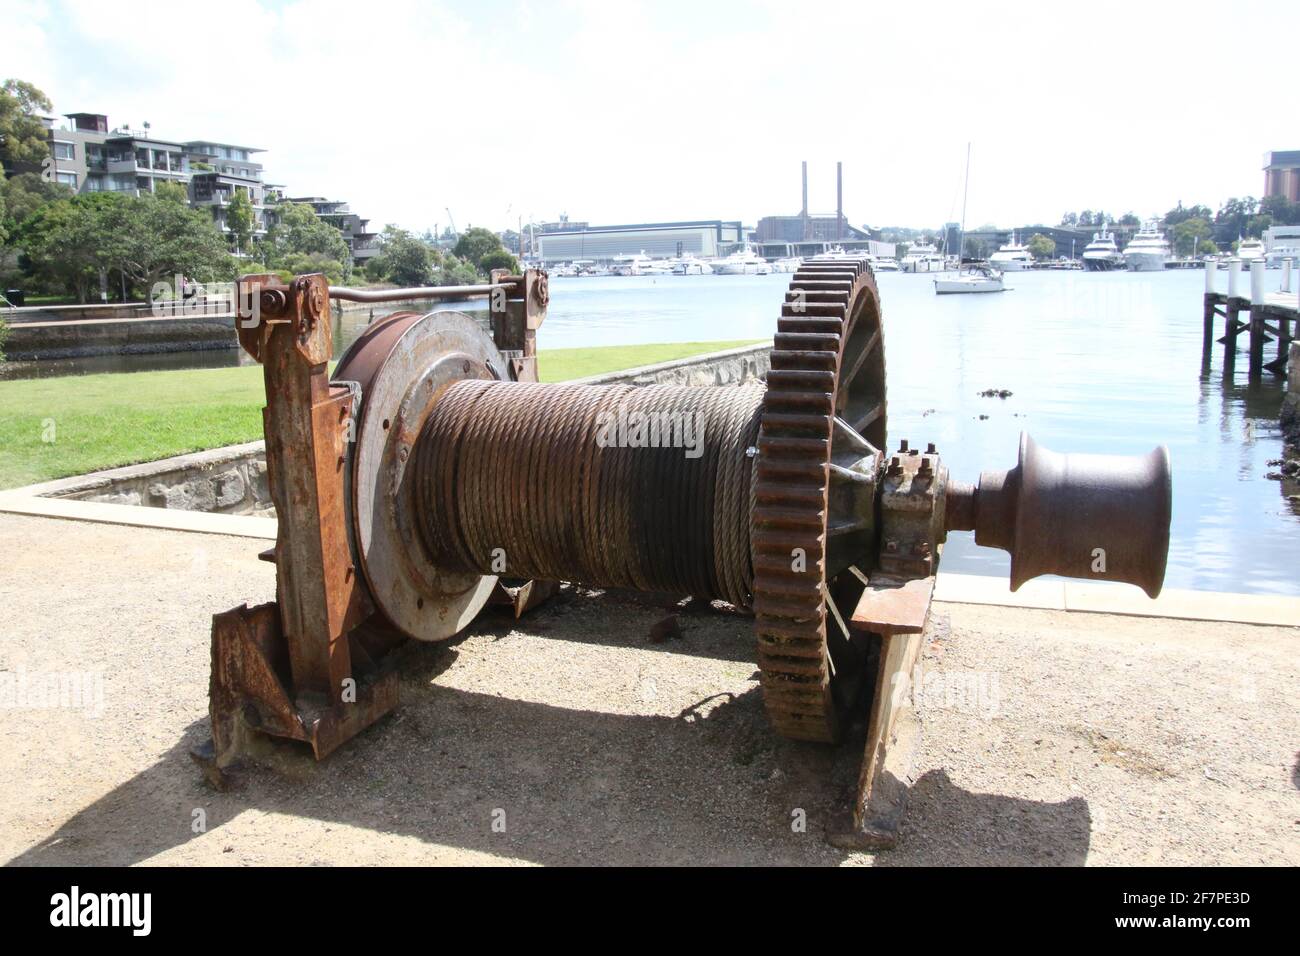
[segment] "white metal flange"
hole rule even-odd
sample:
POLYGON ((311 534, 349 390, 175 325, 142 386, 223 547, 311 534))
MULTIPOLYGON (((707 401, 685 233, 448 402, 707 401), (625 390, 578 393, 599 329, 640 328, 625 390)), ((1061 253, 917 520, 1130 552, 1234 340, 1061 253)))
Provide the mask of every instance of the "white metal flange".
POLYGON ((352 508, 356 551, 375 602, 394 625, 413 638, 428 641, 446 640, 467 626, 484 606, 497 580, 496 576, 450 571, 435 566, 425 551, 415 521, 409 465, 412 448, 434 404, 452 382, 473 379, 508 379, 506 364, 489 335, 464 313, 445 311, 424 315, 398 314, 368 329, 337 365, 335 380, 358 380, 362 386, 360 421, 352 463, 352 508))

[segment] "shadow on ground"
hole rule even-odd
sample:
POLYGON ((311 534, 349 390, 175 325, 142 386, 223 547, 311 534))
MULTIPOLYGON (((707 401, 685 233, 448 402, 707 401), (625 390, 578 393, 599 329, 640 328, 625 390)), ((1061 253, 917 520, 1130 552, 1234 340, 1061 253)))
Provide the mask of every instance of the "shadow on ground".
MULTIPOLYGON (((277 742, 235 774, 236 788, 220 794, 208 788, 187 752, 207 735, 206 720, 192 724, 161 760, 77 813, 49 838, 10 861, 16 865, 129 864, 146 861, 195 839, 207 839, 203 862, 316 862, 337 860, 342 840, 352 862, 367 863, 368 833, 327 828, 343 825, 415 839, 429 845, 429 861, 454 862, 453 847, 544 864, 837 864, 848 856, 825 843, 825 831, 843 819, 862 750, 863 727, 840 748, 791 743, 769 732, 758 689, 710 698, 675 715, 632 715, 572 709, 449 687, 435 682, 461 652, 453 645, 422 645, 403 662, 402 708, 319 764, 297 745, 277 742), (196 838, 190 827, 196 807, 206 814, 207 835, 196 838), (791 827, 800 810, 807 821, 806 833, 791 827), (504 811, 505 833, 493 830, 504 811)), ((1087 802, 1043 803, 963 790, 940 769, 924 773, 912 789, 899 848, 875 857, 883 864, 1082 864, 1088 853, 1091 822, 1087 802)), ((474 632, 505 641, 508 627, 486 622, 474 632)), ((691 641, 677 641, 673 650, 691 654, 691 641)))

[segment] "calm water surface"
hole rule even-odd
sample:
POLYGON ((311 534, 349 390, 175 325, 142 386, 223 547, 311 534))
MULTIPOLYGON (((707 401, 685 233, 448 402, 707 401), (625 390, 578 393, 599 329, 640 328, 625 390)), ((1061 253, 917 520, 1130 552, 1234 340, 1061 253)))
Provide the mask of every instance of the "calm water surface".
MULTIPOLYGON (((1008 274, 1005 294, 936 297, 928 277, 886 272, 878 277, 884 310, 889 408, 889 441, 935 442, 955 477, 972 482, 981 470, 1014 466, 1021 429, 1052 450, 1131 454, 1168 444, 1174 473, 1173 526, 1167 587, 1300 595, 1300 508, 1286 499, 1300 487, 1266 479, 1267 461, 1279 457, 1281 385, 1267 373, 1262 385, 1247 385, 1244 346, 1233 378, 1223 378, 1220 347, 1208 369, 1202 366, 1200 325, 1203 272, 1174 270, 1163 273, 1028 272, 1008 274), (1011 389, 1008 399, 980 398, 986 388, 1011 389)), ((552 279, 550 312, 538 338, 540 349, 571 347, 771 337, 789 275, 552 279)), ((46 374, 238 364, 235 352, 42 363, 46 374)), ((951 535, 942 563, 946 570, 1003 575, 1009 567, 1005 553, 975 547, 969 532, 951 535)), ((359 312, 342 322, 335 337, 339 350, 353 339, 368 316, 359 312)), ((1269 288, 1276 288, 1280 273, 1267 273, 1269 288)))

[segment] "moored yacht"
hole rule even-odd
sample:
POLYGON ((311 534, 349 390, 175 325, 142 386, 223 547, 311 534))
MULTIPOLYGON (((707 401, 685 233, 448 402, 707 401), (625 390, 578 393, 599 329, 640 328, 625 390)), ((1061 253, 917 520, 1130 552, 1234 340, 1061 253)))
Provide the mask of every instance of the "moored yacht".
POLYGON ((1027 247, 1017 241, 1016 235, 1014 231, 1010 242, 1000 247, 989 259, 990 265, 1001 271, 1022 271, 1027 270, 1033 265, 1033 258, 1027 247))
POLYGON ((945 260, 932 243, 923 241, 910 246, 907 253, 900 262, 901 271, 914 273, 943 271, 945 267, 945 260))
POLYGON ((1129 271, 1163 271, 1170 255, 1169 245, 1159 228, 1156 220, 1148 220, 1124 249, 1124 260, 1129 271))
POLYGON ((1082 254, 1083 266, 1086 271, 1111 271, 1121 268, 1124 264, 1124 257, 1119 251, 1112 235, 1104 225, 1101 231, 1094 234, 1093 239, 1085 248, 1082 254))
POLYGON ((1236 256, 1248 265, 1253 259, 1266 259, 1266 254, 1263 242, 1257 238, 1247 238, 1239 240, 1236 256))
POLYGON ((1002 273, 989 265, 978 264, 969 267, 955 276, 938 276, 933 280, 936 294, 979 293, 986 293, 1006 291, 1002 273))
POLYGON ((637 254, 626 254, 614 256, 611 261, 610 274, 618 276, 635 276, 645 274, 645 270, 650 266, 651 259, 642 252, 637 254))
POLYGON ((706 275, 714 273, 712 267, 706 262, 691 255, 687 254, 674 261, 672 265, 672 275, 706 275))
POLYGON ((1266 253, 1265 257, 1267 268, 1281 268, 1285 259, 1300 260, 1300 245, 1278 245, 1266 253))
POLYGON ((772 272, 772 266, 747 244, 726 257, 713 260, 711 264, 714 274, 725 275, 740 275, 745 274, 766 275, 772 272))

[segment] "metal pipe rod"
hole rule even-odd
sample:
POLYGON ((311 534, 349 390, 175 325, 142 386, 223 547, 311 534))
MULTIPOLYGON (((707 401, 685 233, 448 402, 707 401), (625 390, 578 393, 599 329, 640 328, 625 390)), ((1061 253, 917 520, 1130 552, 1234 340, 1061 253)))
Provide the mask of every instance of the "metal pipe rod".
POLYGON ((491 295, 496 289, 511 290, 514 286, 498 283, 475 285, 403 288, 399 289, 365 290, 329 286, 329 298, 333 300, 342 300, 365 303, 377 303, 409 300, 414 299, 441 299, 474 297, 491 295))

